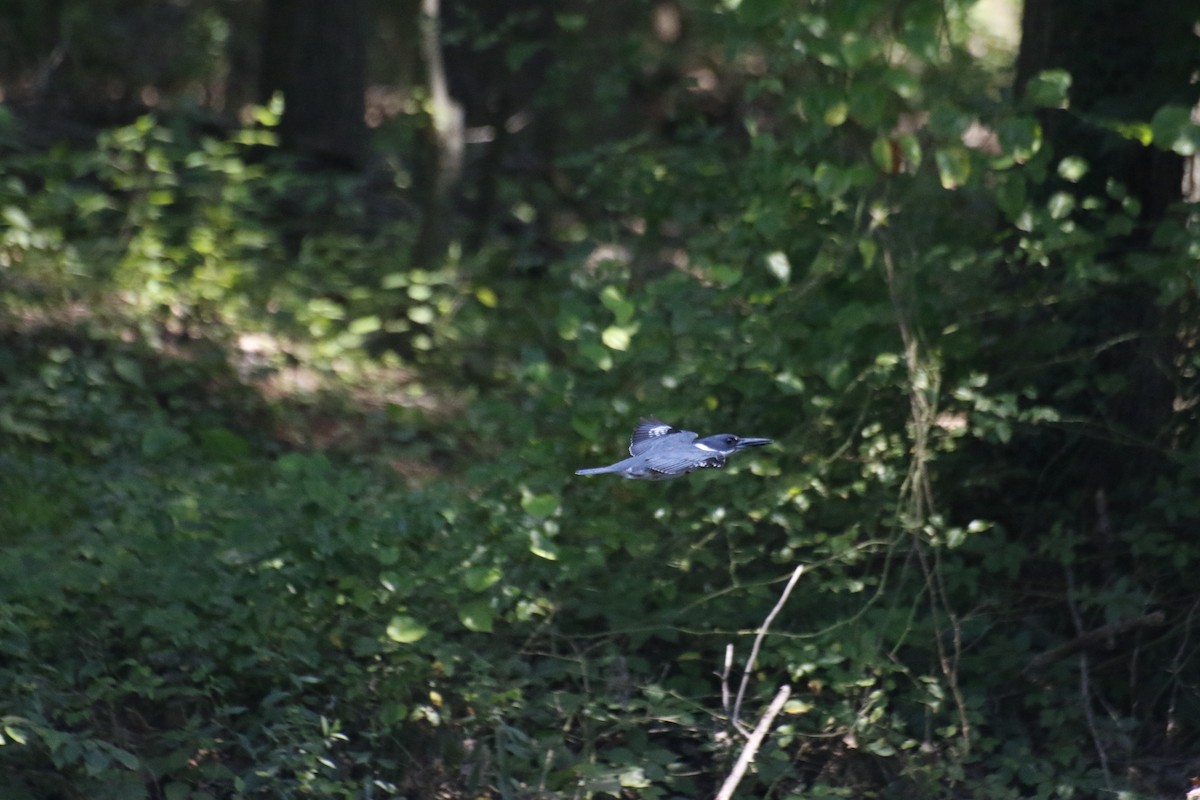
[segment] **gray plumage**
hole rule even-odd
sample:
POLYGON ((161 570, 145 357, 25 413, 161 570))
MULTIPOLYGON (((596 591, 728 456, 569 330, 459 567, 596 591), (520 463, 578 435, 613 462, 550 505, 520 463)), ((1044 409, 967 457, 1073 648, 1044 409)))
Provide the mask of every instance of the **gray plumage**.
POLYGON ((677 477, 702 468, 723 468, 730 454, 746 448, 770 444, 773 440, 765 438, 742 437, 731 434, 719 434, 701 438, 694 432, 681 430, 655 419, 643 420, 634 430, 629 445, 630 457, 608 466, 576 470, 576 475, 618 474, 628 479, 649 480, 662 480, 677 477))

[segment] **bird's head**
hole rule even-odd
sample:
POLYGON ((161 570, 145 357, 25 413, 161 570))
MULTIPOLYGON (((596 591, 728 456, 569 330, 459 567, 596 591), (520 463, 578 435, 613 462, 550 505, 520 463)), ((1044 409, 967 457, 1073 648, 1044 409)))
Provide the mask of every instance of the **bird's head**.
POLYGON ((771 444, 773 440, 766 438, 742 437, 731 434, 718 434, 695 440, 692 444, 699 449, 716 453, 727 456, 733 453, 747 448, 771 444))

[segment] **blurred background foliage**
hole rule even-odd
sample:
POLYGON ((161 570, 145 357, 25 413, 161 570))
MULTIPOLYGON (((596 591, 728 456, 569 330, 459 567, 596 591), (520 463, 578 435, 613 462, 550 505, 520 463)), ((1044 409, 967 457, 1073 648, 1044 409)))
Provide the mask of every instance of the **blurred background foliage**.
POLYGON ((769 698, 785 683, 793 694, 739 790, 742 797, 1178 798, 1200 766, 1197 570, 1200 477, 1196 179, 1197 21, 1193 4, 1104 1, 1086 13, 1066 0, 861 2, 806 0, 335 4, 262 0, 4 0, 0 12, 0 778, 4 798, 691 798, 713 795, 769 698), (653 414, 696 431, 771 436, 779 445, 669 484, 577 479, 572 470, 616 458, 638 417, 653 414), (722 693, 738 686, 754 635, 796 564, 808 568, 762 645, 739 721, 722 693))

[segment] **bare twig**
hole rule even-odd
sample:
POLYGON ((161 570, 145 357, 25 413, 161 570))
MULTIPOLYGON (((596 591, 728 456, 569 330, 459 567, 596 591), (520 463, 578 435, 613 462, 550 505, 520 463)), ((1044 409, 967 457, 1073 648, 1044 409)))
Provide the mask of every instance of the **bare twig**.
MULTIPOLYGON (((732 770, 723 783, 715 800, 729 800, 757 752, 774 719, 782 709, 790 694, 790 685, 784 685, 779 690, 768 708, 756 725, 732 770)), ((789 584, 789 589, 800 572, 799 568, 789 584)))
POLYGON ((773 620, 782 609, 796 583, 805 569, 802 563, 794 570, 779 599, 760 627, 754 641, 751 652, 746 664, 741 682, 730 719, 733 725, 741 732, 740 719, 740 710, 757 658, 761 645, 773 620))
POLYGON ((1087 653, 1083 652, 1079 657, 1080 694, 1084 715, 1099 759, 1107 790, 1113 791, 1112 777, 1107 753, 1097 727, 1092 704, 1087 653))
MULTIPOLYGON (((1089 678, 1090 673, 1086 651, 1080 653, 1079 661, 1081 702, 1086 722, 1099 758, 1107 790, 1112 791, 1112 780, 1107 753, 1097 727, 1093 710, 1089 678)), ((1067 586, 1068 590, 1066 598, 1070 614, 1078 637, 1083 634, 1083 624, 1081 615, 1075 602, 1075 585, 1073 571, 1068 567, 1066 571, 1067 586)))
POLYGON ((723 669, 720 675, 721 681, 722 707, 728 719, 732 719, 731 699, 731 695, 729 687, 729 677, 731 672, 734 652, 734 645, 730 642, 726 648, 723 669))

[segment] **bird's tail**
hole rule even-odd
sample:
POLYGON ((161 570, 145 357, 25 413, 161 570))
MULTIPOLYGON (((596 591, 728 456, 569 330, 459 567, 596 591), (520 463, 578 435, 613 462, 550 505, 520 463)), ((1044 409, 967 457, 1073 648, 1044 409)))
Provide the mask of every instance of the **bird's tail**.
POLYGON ((591 475, 611 473, 615 471, 611 466, 604 466, 606 467, 587 468, 576 470, 575 475, 591 475))

